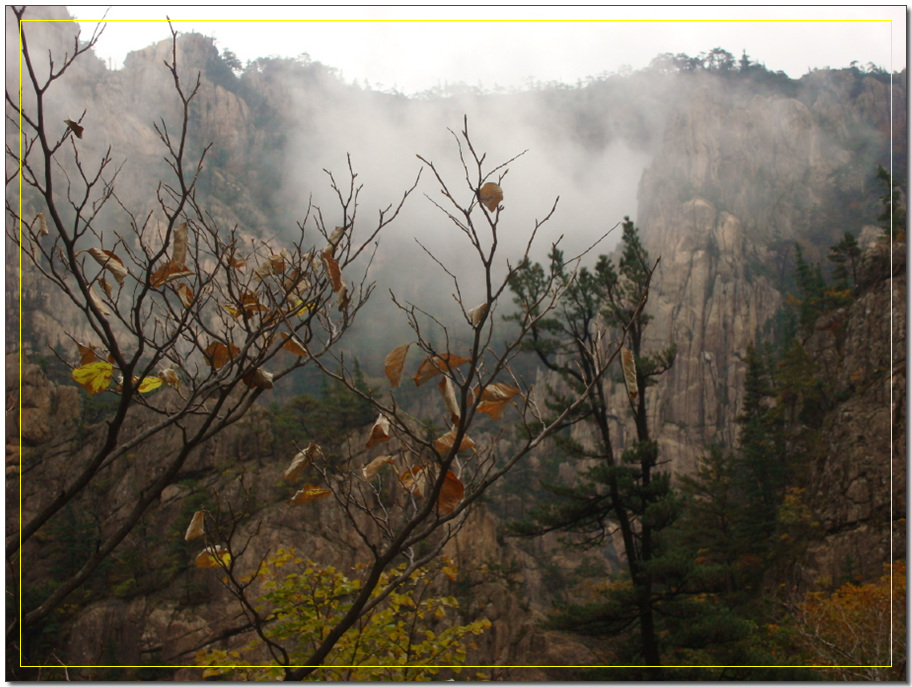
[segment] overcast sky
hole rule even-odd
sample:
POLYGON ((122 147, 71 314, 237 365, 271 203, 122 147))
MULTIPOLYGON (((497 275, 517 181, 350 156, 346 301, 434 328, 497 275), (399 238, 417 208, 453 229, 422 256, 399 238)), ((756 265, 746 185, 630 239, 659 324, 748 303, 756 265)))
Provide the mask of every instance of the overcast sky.
MULTIPOLYGON (((128 52, 167 38, 166 16, 174 20, 179 31, 196 31, 216 38, 220 49, 231 49, 243 63, 258 57, 309 55, 312 59, 339 70, 346 81, 410 94, 450 83, 484 87, 522 88, 533 81, 575 83, 582 78, 620 71, 625 66, 644 68, 659 52, 686 53, 693 56, 719 46, 739 57, 743 49, 756 60, 796 78, 813 68, 844 67, 855 61, 897 71, 906 67, 906 19, 904 6, 804 7, 728 7, 724 6, 676 7, 274 7, 114 6, 108 12, 109 25, 95 50, 117 69, 128 52)), ((104 7, 69 6, 69 12, 82 22, 85 35, 104 12, 104 7)))

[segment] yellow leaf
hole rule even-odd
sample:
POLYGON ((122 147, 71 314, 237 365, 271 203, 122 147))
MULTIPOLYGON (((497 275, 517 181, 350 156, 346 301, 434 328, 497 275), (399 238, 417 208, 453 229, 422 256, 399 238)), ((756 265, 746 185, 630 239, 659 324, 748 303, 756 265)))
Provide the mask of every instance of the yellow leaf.
POLYGON ((387 455, 376 458, 362 468, 362 474, 365 480, 370 480, 379 470, 384 465, 394 463, 394 457, 387 455))
POLYGON ((220 545, 214 545, 206 548, 197 555, 195 561, 195 566, 199 568, 215 568, 228 565, 231 559, 230 552, 220 545))
POLYGON ((197 511, 193 516, 191 521, 185 534, 185 540, 190 541, 204 535, 204 511, 197 511))
POLYGON ((503 200, 503 193, 501 188, 498 184, 491 182, 486 182, 481 188, 479 192, 479 198, 482 204, 487 208, 489 212, 494 212, 497 208, 498 204, 503 200))
POLYGON ((291 498, 285 501, 290 505, 302 505, 325 497, 333 493, 329 490, 313 485, 307 485, 300 490, 291 498))
POLYGON ((162 378, 154 377, 145 377, 140 382, 137 390, 141 393, 147 393, 161 386, 163 382, 162 378))
POLYGON ((73 370, 72 375, 73 379, 91 394, 96 394, 106 390, 110 383, 113 373, 113 367, 110 363, 103 361, 95 361, 87 364, 73 370))
POLYGON ((401 345, 394 349, 386 356, 384 366, 386 375, 389 380, 392 388, 398 387, 401 381, 404 365, 408 350, 411 344, 410 343, 401 345))
POLYGON ((389 427, 389 421, 384 415, 380 414, 374 424, 371 430, 371 433, 365 447, 369 449, 378 444, 390 440, 389 427))

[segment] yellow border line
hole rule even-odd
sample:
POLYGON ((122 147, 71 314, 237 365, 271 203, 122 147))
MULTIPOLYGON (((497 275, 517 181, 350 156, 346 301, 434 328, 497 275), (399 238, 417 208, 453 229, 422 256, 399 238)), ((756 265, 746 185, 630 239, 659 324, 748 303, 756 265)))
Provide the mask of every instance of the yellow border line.
MULTIPOLYGON (((893 252, 892 218, 893 210, 893 19, 780 19, 680 19, 582 19, 560 20, 545 19, 531 20, 431 19, 412 20, 392 19, 297 19, 289 20, 267 19, 208 19, 202 20, 170 19, 171 23, 194 21, 223 22, 363 22, 413 22, 467 22, 506 23, 533 22, 590 23, 594 22, 657 23, 731 23, 740 22, 763 23, 821 23, 846 22, 857 23, 890 22, 890 28, 890 207, 890 358, 891 362, 890 389, 890 518, 889 522, 890 540, 890 664, 881 666, 859 665, 701 665, 697 666, 677 665, 649 666, 636 664, 632 665, 443 665, 434 668, 644 668, 652 667, 671 668, 822 668, 893 667, 893 554, 894 550, 893 529, 893 274, 892 266, 893 252)), ((17 35, 19 44, 19 255, 19 408, 19 539, 19 643, 20 667, 42 668, 46 666, 22 664, 22 442, 21 404, 22 400, 22 179, 22 45, 21 40, 22 22, 88 22, 101 20, 82 19, 22 19, 19 23, 17 35)), ((192 665, 67 665, 66 668, 189 668, 202 670, 206 666, 192 665)), ((316 670, 334 668, 419 669, 429 666, 335 666, 318 666, 316 670)), ((133 22, 165 22, 169 19, 106 19, 104 23, 133 22)), ((278 666, 217 666, 223 668, 271 669, 278 666)), ((293 668, 305 666, 287 666, 293 668)))

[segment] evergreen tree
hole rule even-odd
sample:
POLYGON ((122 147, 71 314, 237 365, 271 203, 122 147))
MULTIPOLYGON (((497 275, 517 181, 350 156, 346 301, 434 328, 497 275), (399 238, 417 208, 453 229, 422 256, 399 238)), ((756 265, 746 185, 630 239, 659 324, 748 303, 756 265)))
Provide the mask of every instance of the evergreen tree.
POLYGON ((845 231, 843 239, 830 248, 829 260, 834 263, 833 276, 835 289, 846 290, 853 286, 857 283, 857 269, 861 252, 856 239, 850 232, 845 231))
POLYGON ((744 398, 741 412, 737 419, 740 429, 738 450, 736 455, 734 482, 741 505, 736 514, 735 537, 746 555, 761 556, 775 527, 777 510, 785 477, 782 438, 778 420, 765 404, 773 392, 764 361, 754 346, 749 346, 746 355, 747 367, 744 388, 744 398))
MULTIPOLYGON (((642 353, 643 332, 651 318, 643 312, 653 268, 633 223, 626 216, 623 224, 622 253, 617 269, 609 258, 601 255, 593 271, 581 268, 574 278, 565 272, 562 252, 553 249, 549 273, 567 288, 556 315, 535 325, 527 347, 574 392, 587 389, 586 403, 564 421, 565 428, 584 422, 594 429, 595 447, 587 448, 563 434, 557 445, 569 458, 594 461, 573 486, 545 485, 556 501, 535 511, 532 521, 514 525, 514 532, 527 535, 558 531, 580 534, 583 547, 599 545, 611 537, 615 527, 620 533, 626 558, 628 579, 617 583, 603 600, 567 609, 555 618, 556 626, 597 635, 614 635, 635 627, 637 631, 631 658, 649 667, 645 675, 654 679, 661 675, 660 631, 657 625, 657 606, 671 595, 672 581, 680 572, 672 558, 662 558, 668 547, 661 534, 679 514, 679 499, 671 486, 668 472, 657 472, 658 444, 650 437, 645 398, 645 388, 672 365, 676 351, 673 346, 654 354, 642 353), (636 362, 636 392, 630 394, 630 408, 636 425, 636 437, 618 457, 610 422, 619 410, 609 404, 606 380, 598 378, 598 359, 603 333, 599 324, 627 340, 636 362)), ((550 277, 539 264, 525 266, 510 285, 522 312, 513 319, 525 317, 532 311, 550 277)), ((561 407, 560 391, 550 389, 552 407, 561 407)))

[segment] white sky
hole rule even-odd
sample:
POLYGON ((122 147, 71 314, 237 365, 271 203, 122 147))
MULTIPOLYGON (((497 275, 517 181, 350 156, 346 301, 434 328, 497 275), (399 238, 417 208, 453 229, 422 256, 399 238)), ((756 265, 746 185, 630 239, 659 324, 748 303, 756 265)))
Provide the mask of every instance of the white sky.
MULTIPOLYGON (((660 52, 698 54, 720 46, 739 58, 743 49, 755 60, 797 79, 811 68, 846 67, 854 60, 862 67, 869 62, 897 72, 906 66, 906 6, 788 6, 540 7, 506 6, 482 7, 393 7, 113 6, 108 12, 109 25, 95 50, 101 58, 120 68, 127 53, 168 37, 165 16, 170 17, 179 31, 196 31, 216 38, 219 49, 231 49, 243 63, 258 57, 310 55, 311 59, 340 70, 345 80, 410 94, 450 82, 485 87, 524 87, 531 81, 576 83, 578 79, 616 71, 624 65, 642 69, 660 52)), ((104 12, 104 7, 68 6, 69 12, 81 22, 86 36, 104 12)))

